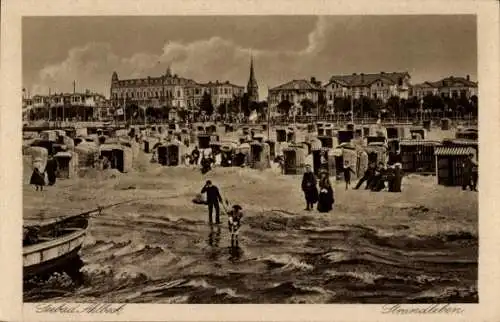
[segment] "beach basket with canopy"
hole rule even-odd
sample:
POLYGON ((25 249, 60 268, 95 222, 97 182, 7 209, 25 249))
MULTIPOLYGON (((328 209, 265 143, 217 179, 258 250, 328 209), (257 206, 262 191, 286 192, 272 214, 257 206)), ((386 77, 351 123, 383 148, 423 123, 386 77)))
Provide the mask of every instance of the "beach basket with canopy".
POLYGON ((209 148, 211 140, 211 136, 207 134, 198 134, 197 138, 198 144, 198 148, 201 149, 205 149, 209 148))
POLYGON ((53 141, 41 139, 35 139, 31 144, 32 147, 41 147, 45 148, 48 152, 49 155, 54 155, 54 148, 55 142, 53 141))
POLYGON ((334 150, 327 148, 320 148, 312 151, 313 161, 313 170, 316 175, 320 175, 319 174, 321 170, 326 170, 329 174, 331 176, 335 177, 336 171, 334 150))
POLYGON ((335 147, 334 146, 334 138, 331 136, 318 136, 317 138, 320 142, 322 147, 331 148, 335 147))
POLYGON ((369 159, 368 155, 366 151, 358 151, 358 162, 357 169, 354 170, 357 171, 358 175, 359 176, 363 176, 366 171, 368 168, 369 163, 369 159))
POLYGON ((223 141, 221 144, 220 148, 221 152, 221 166, 226 167, 232 166, 233 164, 233 160, 235 155, 236 149, 238 145, 234 142, 223 141))
POLYGON ((354 137, 354 131, 344 130, 339 130, 337 133, 337 137, 339 144, 350 142, 354 137))
POLYGON ((265 144, 266 142, 269 146, 270 156, 271 160, 275 160, 273 159, 275 158, 277 153, 276 152, 276 142, 271 140, 265 140, 265 144))
POLYGON ((350 167, 355 171, 357 170, 358 166, 357 167, 358 157, 358 151, 355 146, 349 143, 343 143, 336 147, 333 151, 335 162, 337 169, 337 175, 338 179, 343 179, 343 176, 340 176, 341 172, 339 171, 342 170, 346 161, 348 162, 350 167))
POLYGON ((408 173, 415 172, 420 172, 433 173, 435 170, 435 162, 434 153, 435 149, 440 143, 436 141, 426 140, 400 140, 399 146, 402 164, 402 170, 408 173))
POLYGON ((219 154, 221 150, 221 143, 217 141, 213 141, 215 142, 210 142, 209 146, 213 153, 215 155, 219 154))
POLYGON ((32 166, 34 168, 38 168, 42 173, 43 171, 44 173, 47 162, 48 156, 48 151, 46 148, 38 146, 31 146, 29 150, 28 155, 31 156, 32 166))
POLYGON ((284 164, 283 171, 285 175, 297 175, 305 173, 305 166, 306 164, 305 160, 306 156, 306 152, 303 147, 299 146, 292 145, 283 149, 284 164))
POLYGON ((311 151, 320 150, 322 147, 322 143, 318 138, 314 138, 310 141, 310 145, 311 151))
POLYGON ((263 170, 263 169, 270 168, 270 153, 268 144, 255 141, 250 144, 250 148, 249 161, 251 168, 263 170))
POLYGON ((442 118, 441 121, 441 130, 449 130, 451 125, 451 120, 448 118, 442 118))
POLYGON ((279 127, 275 129, 276 133, 276 141, 279 143, 283 142, 287 142, 287 129, 283 127, 279 127))
POLYGON ((40 132, 40 137, 42 140, 53 141, 51 142, 56 142, 58 136, 56 131, 54 130, 48 130, 40 132))
POLYGON ((435 151, 435 160, 437 167, 435 171, 438 184, 448 186, 462 186, 464 178, 463 173, 463 168, 462 164, 469 158, 469 154, 474 154, 475 152, 474 148, 463 146, 436 146, 435 151))
POLYGON ((387 163, 387 147, 385 144, 377 142, 378 143, 370 143, 365 149, 366 154, 367 152, 368 158, 368 162, 370 163, 374 163, 379 164, 377 163, 381 162, 385 164, 387 163))
POLYGON ((94 167, 95 163, 98 159, 99 154, 100 152, 98 146, 94 144, 86 142, 83 142, 75 147, 75 152, 78 156, 78 168, 94 167))
POLYGON ((78 165, 78 154, 65 151, 67 152, 60 152, 56 153, 54 157, 57 162, 57 178, 68 179, 76 177, 77 173, 78 165))
POLYGON ((177 141, 173 141, 166 144, 166 151, 167 165, 170 166, 176 166, 181 165, 183 156, 186 151, 185 147, 184 146, 181 142, 177 141))
POLYGON ((420 140, 424 140, 426 137, 426 130, 422 127, 412 127, 408 130, 410 131, 410 135, 412 139, 420 140))
POLYGON ((246 143, 243 143, 238 146, 235 152, 233 163, 236 166, 242 166, 248 163, 248 160, 250 152, 250 144, 246 143))

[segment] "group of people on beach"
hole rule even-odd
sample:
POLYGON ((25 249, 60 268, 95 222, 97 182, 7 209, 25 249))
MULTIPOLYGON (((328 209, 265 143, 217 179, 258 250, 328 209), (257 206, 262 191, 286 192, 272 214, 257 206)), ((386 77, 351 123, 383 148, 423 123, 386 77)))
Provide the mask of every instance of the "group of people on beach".
POLYGON ((239 230, 241 226, 241 220, 243 216, 242 209, 241 205, 233 205, 231 209, 229 210, 225 207, 229 204, 227 200, 224 201, 217 186, 213 185, 211 181, 207 180, 201 191, 201 194, 206 193, 206 202, 208 206, 209 225, 220 225, 220 213, 221 203, 224 210, 228 217, 228 228, 231 235, 231 246, 234 247, 238 246, 238 236, 239 230), (214 209, 215 211, 215 223, 213 217, 214 209))
POLYGON ((365 189, 373 191, 381 191, 387 188, 389 192, 401 192, 401 186, 403 174, 400 163, 397 163, 387 166, 382 162, 376 163, 373 162, 369 164, 367 169, 364 174, 360 179, 354 189, 357 190, 366 182, 365 189))
POLYGON ((314 209, 314 206, 317 202, 317 210, 320 212, 328 212, 332 210, 335 201, 334 196, 334 191, 330 181, 328 172, 325 170, 321 170, 319 174, 320 178, 318 183, 310 165, 306 165, 306 171, 303 176, 301 185, 306 201, 306 211, 310 211, 314 209))

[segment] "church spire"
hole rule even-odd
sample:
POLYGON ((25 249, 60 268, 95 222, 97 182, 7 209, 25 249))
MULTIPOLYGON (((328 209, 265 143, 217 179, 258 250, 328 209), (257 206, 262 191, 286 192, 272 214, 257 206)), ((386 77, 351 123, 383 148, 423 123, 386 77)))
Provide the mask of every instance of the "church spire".
POLYGON ((258 96, 258 85, 255 76, 253 60, 253 55, 251 55, 250 68, 250 74, 247 86, 247 90, 249 101, 254 101, 254 102, 258 101, 259 97, 258 96))
POLYGON ((172 75, 171 65, 170 63, 167 69, 166 74, 167 77, 171 77, 172 75))

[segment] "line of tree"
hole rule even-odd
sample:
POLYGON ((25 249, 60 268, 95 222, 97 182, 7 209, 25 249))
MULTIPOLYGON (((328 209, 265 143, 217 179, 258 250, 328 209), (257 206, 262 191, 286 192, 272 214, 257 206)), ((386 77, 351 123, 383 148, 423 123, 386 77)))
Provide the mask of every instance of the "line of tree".
MULTIPOLYGON (((408 99, 402 99, 396 96, 390 97, 385 103, 380 99, 363 96, 352 100, 352 110, 356 116, 360 116, 375 117, 380 114, 387 114, 395 116, 411 116, 420 113, 420 109, 421 101, 416 97, 411 97, 408 99)), ((478 113, 478 99, 475 95, 469 98, 463 96, 451 98, 430 94, 422 98, 422 110, 426 113, 441 113, 444 115, 451 115, 455 114, 462 115, 472 115, 477 117, 478 113)), ((325 96, 321 95, 316 103, 309 99, 305 99, 300 102, 303 114, 313 113, 323 115, 327 114, 326 101, 325 96)), ((350 113, 351 109, 351 97, 338 97, 334 99, 334 108, 336 113, 350 113)), ((283 100, 277 106, 277 111, 281 114, 288 115, 294 105, 287 100, 283 100)))

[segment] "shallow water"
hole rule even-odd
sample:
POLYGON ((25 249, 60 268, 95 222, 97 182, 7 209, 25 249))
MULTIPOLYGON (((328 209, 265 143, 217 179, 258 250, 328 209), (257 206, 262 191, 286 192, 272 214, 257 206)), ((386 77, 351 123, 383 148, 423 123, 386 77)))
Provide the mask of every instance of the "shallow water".
MULTIPOLYGON (((389 235, 363 226, 336 226, 333 219, 312 215, 293 215, 277 212, 268 212, 246 217, 240 235, 240 249, 231 248, 226 225, 212 229, 202 220, 177 219, 157 210, 142 214, 131 209, 114 212, 110 211, 92 220, 91 229, 81 255, 84 265, 82 269, 84 280, 83 285, 76 285, 64 277, 55 278, 24 291, 25 301, 99 301, 145 303, 328 303, 477 302, 477 262, 478 244, 477 237, 466 233, 422 237, 389 235)), ((200 212, 206 211, 201 205, 200 212)))

